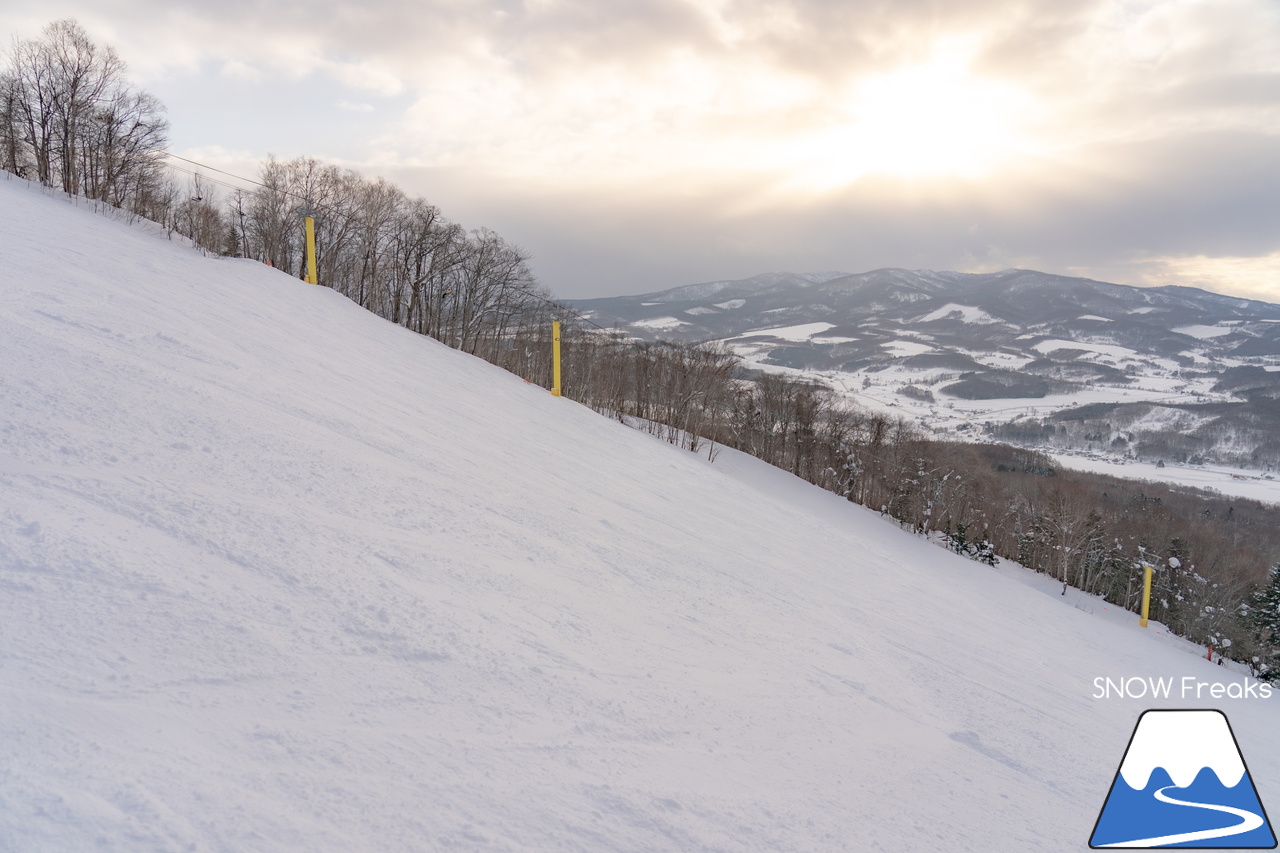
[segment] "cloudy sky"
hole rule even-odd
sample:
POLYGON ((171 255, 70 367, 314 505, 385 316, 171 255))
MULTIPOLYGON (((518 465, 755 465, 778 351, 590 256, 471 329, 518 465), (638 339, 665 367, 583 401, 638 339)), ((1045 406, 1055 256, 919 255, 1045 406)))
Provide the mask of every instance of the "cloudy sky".
POLYGON ((1280 3, 1271 0, 369 0, 360 3, 145 0, 0 0, 0 35, 33 37, 54 18, 71 17, 127 60, 134 81, 167 104, 175 153, 250 176, 265 155, 313 155, 394 180, 468 227, 488 226, 533 253, 536 273, 554 293, 565 298, 633 293, 769 271, 868 270, 884 266, 985 271, 1017 266, 1133 284, 1188 284, 1280 302, 1280 3))

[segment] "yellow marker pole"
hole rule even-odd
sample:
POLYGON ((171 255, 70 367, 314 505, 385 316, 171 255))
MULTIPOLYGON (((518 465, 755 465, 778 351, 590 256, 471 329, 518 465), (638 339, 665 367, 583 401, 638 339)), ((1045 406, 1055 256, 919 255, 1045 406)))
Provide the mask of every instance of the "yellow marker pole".
POLYGON ((305 220, 306 248, 306 256, 307 270, 306 281, 310 284, 317 284, 314 218, 306 215, 305 220))
POLYGON ((553 321, 553 385, 551 392, 554 396, 561 397, 561 325, 559 321, 553 321))
POLYGON ((1148 563, 1144 563, 1144 587, 1142 609, 1142 614, 1140 620, 1140 627, 1148 627, 1148 622, 1153 566, 1148 563))

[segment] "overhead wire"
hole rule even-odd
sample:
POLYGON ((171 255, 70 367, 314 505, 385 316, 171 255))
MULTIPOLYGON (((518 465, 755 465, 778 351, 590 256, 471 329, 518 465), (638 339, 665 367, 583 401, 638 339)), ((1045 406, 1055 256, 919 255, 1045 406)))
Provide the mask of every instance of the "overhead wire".
MULTIPOLYGON (((330 206, 317 204, 307 197, 287 189, 277 187, 169 152, 164 152, 167 158, 189 164, 201 170, 211 171, 260 188, 294 198, 317 210, 351 223, 360 224, 358 218, 350 214, 330 206)), ((534 293, 527 293, 528 297, 563 312, 572 313, 573 319, 587 324, 605 332, 615 331, 597 324, 577 309, 559 300, 550 299, 534 293)), ((169 164, 168 168, 233 190, 244 191, 244 187, 235 185, 177 165, 169 164)), ((400 235, 387 232, 376 226, 372 231, 404 247, 400 235)))

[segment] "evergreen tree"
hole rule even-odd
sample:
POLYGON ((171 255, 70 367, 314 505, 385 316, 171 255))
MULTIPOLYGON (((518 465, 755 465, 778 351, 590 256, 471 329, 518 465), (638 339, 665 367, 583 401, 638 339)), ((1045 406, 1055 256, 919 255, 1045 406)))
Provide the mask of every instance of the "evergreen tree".
POLYGON ((1267 585, 1252 596, 1250 600, 1250 609, 1251 619, 1258 638, 1258 647, 1260 654, 1255 663, 1259 679, 1266 681, 1280 681, 1280 563, 1271 568, 1269 581, 1267 585))

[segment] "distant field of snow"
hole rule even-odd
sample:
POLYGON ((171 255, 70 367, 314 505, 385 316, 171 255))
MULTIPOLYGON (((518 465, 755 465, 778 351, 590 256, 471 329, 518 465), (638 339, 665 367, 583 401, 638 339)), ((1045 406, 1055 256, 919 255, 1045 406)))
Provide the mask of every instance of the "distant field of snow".
MULTIPOLYGON (((1145 357, 1138 361, 1148 372, 1135 374, 1129 384, 1086 384, 1069 391, 1039 397, 974 400, 952 397, 940 390, 960 375, 958 368, 916 366, 897 361, 868 370, 840 371, 786 367, 767 362, 771 347, 768 343, 751 344, 740 338, 728 345, 751 368, 780 373, 827 385, 863 407, 895 416, 904 415, 917 421, 927 432, 972 440, 984 433, 986 426, 1025 417, 1044 418, 1064 409, 1098 403, 1173 403, 1226 401, 1229 396, 1211 391, 1214 379, 1205 377, 1187 378, 1174 360, 1145 357), (923 387, 934 394, 934 400, 921 400, 898 392, 905 385, 923 387)), ((1033 361, 1031 357, 1011 352, 953 349, 957 353, 989 367, 1017 371, 1033 361)), ((909 332, 910 337, 880 345, 890 354, 899 358, 935 351, 931 336, 909 332)), ((1119 358, 1132 350, 1114 345, 1056 340, 1042 342, 1051 350, 1066 346, 1119 358)), ((1181 425, 1190 430, 1195 419, 1170 414, 1173 410, 1163 410, 1135 428, 1181 425)), ((834 343, 854 340, 840 336, 813 335, 812 343, 834 343)))
POLYGON ((1113 322, 1108 318, 1095 315, 1086 314, 1076 318, 1080 320, 1085 320, 1105 322, 1113 322))
POLYGON ((691 315, 701 315, 714 314, 718 313, 713 309, 699 306, 691 309, 687 309, 684 313, 691 315))
POLYGON ((636 321, 632 325, 648 329, 662 330, 675 328, 684 325, 688 325, 688 323, 677 318, 669 316, 654 318, 636 321))
POLYGON ((918 341, 896 340, 881 345, 882 349, 896 356, 901 357, 911 356, 934 351, 934 347, 918 341))
POLYGON ((1108 474, 1123 478, 1176 484, 1211 489, 1227 495, 1271 503, 1280 504, 1280 480, 1265 478, 1264 472, 1247 471, 1219 466, 1201 466, 1167 465, 1162 468, 1153 463, 1127 461, 1119 463, 1103 457, 1080 454, 1050 453, 1052 457, 1066 468, 1108 474))
POLYGON ((2 179, 0 186, 0 618, 0 848, 17 852, 327 851, 1082 851, 1139 714, 1149 707, 1225 707, 1264 802, 1280 799, 1277 700, 1095 699, 1096 678, 1150 677, 1239 682, 1244 676, 1196 657, 1197 649, 1115 608, 1006 563, 992 569, 946 551, 841 498, 740 454, 692 455, 367 313, 343 297, 254 262, 216 259, 2 179))
POLYGON ((734 310, 742 307, 746 304, 744 299, 734 299, 724 302, 715 304, 716 307, 726 310, 734 310))
POLYGON ((1213 420, 1212 416, 1195 414, 1182 409, 1162 407, 1153 407, 1149 412, 1125 428, 1131 431, 1165 431, 1180 432, 1192 430, 1213 420))
POLYGON ((1014 353, 979 351, 958 349, 957 352, 971 358, 975 361, 986 366, 1003 369, 1019 369, 1035 359, 1014 353))
POLYGON ((977 324, 993 324, 1001 321, 977 307, 949 303, 919 318, 915 321, 925 323, 948 318, 957 319, 964 323, 977 324))
POLYGON ((1209 339, 1215 337, 1233 334, 1236 330, 1230 327, 1219 326, 1191 325, 1173 328, 1171 331, 1200 339, 1209 339))
POLYGON ((835 327, 835 324, 824 322, 813 323, 745 332, 737 337, 744 338, 758 336, 767 336, 797 342, 805 342, 815 335, 835 327))
POLYGON ((1036 343, 1032 348, 1040 352, 1048 354, 1062 349, 1075 350, 1081 350, 1119 358, 1133 358, 1138 354, 1133 349, 1117 345, 1065 340, 1051 339, 1036 343))
MULTIPOLYGON (((1186 402, 1187 393, 1171 388, 1162 391, 1155 380, 1140 386, 1087 386, 1073 393, 1050 394, 1043 397, 973 400, 951 397, 935 389, 935 402, 921 401, 896 393, 901 385, 931 381, 936 377, 955 376, 955 372, 936 368, 924 370, 896 367, 862 374, 787 370, 786 372, 825 383, 866 408, 896 415, 907 415, 917 420, 927 431, 943 433, 967 432, 970 436, 978 435, 987 423, 1001 423, 1020 417, 1046 417, 1065 408, 1096 403, 1141 402, 1186 402), (870 384, 864 387, 863 378, 870 380, 870 384)), ((1026 359, 1000 364, 997 359, 984 360, 993 365, 1017 369, 1026 359)), ((753 365, 765 369, 782 370, 757 360, 753 365)))

